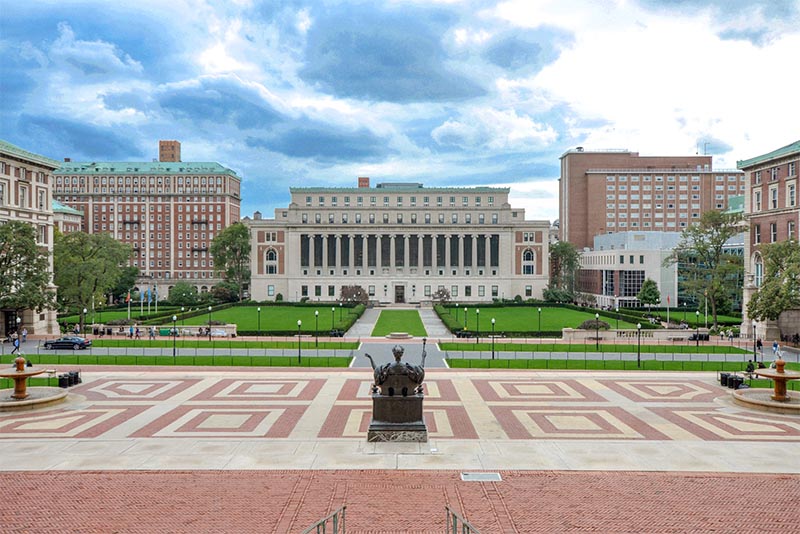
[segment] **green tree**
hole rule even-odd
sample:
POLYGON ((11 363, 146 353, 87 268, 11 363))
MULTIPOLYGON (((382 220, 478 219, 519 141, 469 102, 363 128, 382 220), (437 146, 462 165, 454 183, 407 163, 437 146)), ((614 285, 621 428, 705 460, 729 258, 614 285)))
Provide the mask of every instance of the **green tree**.
POLYGON ((184 281, 178 281, 169 291, 169 300, 171 304, 178 306, 195 306, 198 302, 197 288, 192 285, 184 281))
POLYGON ((58 300, 63 306, 80 308, 90 308, 93 300, 103 301, 104 295, 115 287, 123 273, 124 264, 130 259, 131 246, 117 241, 108 233, 90 234, 77 232, 68 234, 57 234, 54 245, 54 279, 58 289, 58 300))
POLYGON ((550 281, 548 287, 549 291, 545 293, 545 300, 557 300, 563 302, 574 301, 577 273, 579 269, 579 263, 580 253, 571 243, 562 241, 550 246, 550 281), (556 298, 549 298, 548 296, 556 298))
POLYGON ((656 305, 660 303, 661 297, 657 284, 654 280, 647 278, 643 282, 639 292, 636 297, 639 302, 648 306, 648 312, 650 312, 652 305, 656 305))
POLYGON ((0 286, 0 308, 17 310, 32 309, 39 311, 51 307, 54 303, 48 254, 36 243, 36 230, 32 225, 17 221, 11 221, 0 226, 0 276, 4 282, 0 286))
POLYGON ((251 248, 249 227, 239 222, 228 227, 218 234, 212 242, 210 251, 214 261, 215 272, 224 276, 228 282, 232 282, 238 285, 238 300, 242 301, 244 286, 250 281, 250 252, 251 248))
POLYGON ((211 288, 211 294, 216 301, 221 302, 235 302, 239 295, 239 286, 232 282, 227 281, 223 281, 211 288))
POLYGON ((664 261, 668 266, 678 262, 682 278, 680 284, 687 293, 694 296, 698 302, 705 298, 711 309, 714 327, 717 327, 718 302, 722 302, 739 289, 743 267, 742 258, 725 250, 724 246, 727 240, 742 232, 741 224, 742 218, 740 214, 729 214, 713 210, 702 214, 699 223, 691 226, 682 233, 681 238, 672 255, 664 261))
POLYGON ((121 268, 120 275, 115 285, 111 290, 111 294, 114 300, 123 301, 126 299, 129 290, 135 287, 138 275, 139 275, 139 268, 134 266, 125 266, 121 268))
POLYGON ((760 320, 777 320, 781 313, 788 309, 800 308, 800 246, 797 240, 793 239, 785 241, 762 245, 761 250, 764 268, 764 275, 762 284, 750 300, 747 308, 748 316, 760 320))

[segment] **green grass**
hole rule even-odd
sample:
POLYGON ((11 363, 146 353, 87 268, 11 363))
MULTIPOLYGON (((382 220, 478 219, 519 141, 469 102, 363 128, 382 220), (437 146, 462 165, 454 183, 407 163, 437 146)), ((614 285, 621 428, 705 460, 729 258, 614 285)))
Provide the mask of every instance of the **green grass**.
MULTIPOLYGON (((595 311, 581 311, 557 307, 542 307, 540 328, 538 307, 513 306, 500 308, 486 308, 477 313, 480 308, 467 307, 466 315, 466 328, 471 331, 477 331, 479 325, 481 333, 491 333, 491 319, 495 318, 495 332, 529 332, 534 334, 540 330, 545 332, 559 331, 563 328, 576 328, 585 321, 594 319, 595 311)), ((464 306, 460 306, 457 312, 454 306, 445 308, 461 325, 465 325, 465 317, 464 306)), ((612 329, 617 327, 616 317, 612 311, 610 315, 601 315, 601 320, 609 324, 612 329)), ((636 325, 619 319, 619 329, 635 329, 636 325)))
MULTIPOLYGON (((115 309, 101 311, 97 310, 93 313, 90 309, 86 315, 85 321, 88 325, 94 322, 98 324, 120 319, 127 319, 128 315, 127 308, 123 309, 115 309)), ((136 306, 131 305, 131 320, 137 320, 143 317, 152 317, 155 313, 155 306, 151 303, 150 314, 147 313, 147 305, 144 306, 144 313, 140 314, 140 308, 137 302, 136 306)), ((80 323, 80 314, 72 314, 74 315, 64 316, 59 318, 59 323, 75 324, 80 323)), ((172 313, 181 309, 173 306, 160 306, 158 310, 158 315, 172 313)))
MULTIPOLYGON (((319 307, 299 306, 262 306, 259 315, 258 306, 236 306, 211 312, 211 320, 229 324, 236 324, 239 330, 268 333, 274 331, 298 331, 297 320, 303 321, 300 329, 303 334, 311 334, 317 329, 322 333, 326 333, 333 328, 340 328, 349 313, 349 309, 333 306, 334 311, 331 311, 332 306, 324 305, 319 307), (317 317, 314 312, 319 312, 317 317)), ((208 325, 209 313, 204 313, 193 317, 178 321, 178 327, 208 325)))
POLYGON ((427 335, 420 317, 416 310, 382 310, 375 327, 372 332, 372 336, 384 336, 394 332, 405 332, 418 337, 422 337, 427 335))
MULTIPOLYGON (((302 354, 299 362, 296 354, 289 356, 210 355, 178 355, 173 360, 172 356, 134 355, 116 355, 100 356, 89 353, 65 354, 51 354, 27 355, 28 359, 36 366, 51 365, 110 365, 153 366, 177 365, 194 366, 232 366, 251 367, 255 366, 274 367, 348 367, 352 358, 342 356, 320 357, 302 354)), ((28 385, 47 385, 47 378, 34 377, 28 385)), ((4 384, 13 388, 13 381, 9 379, 0 379, 0 389, 4 384)), ((51 380, 50 385, 57 385, 57 380, 55 384, 51 380)))
MULTIPOLYGON (((637 351, 637 344, 615 344, 599 343, 599 351, 594 343, 516 343, 494 342, 495 351, 516 352, 557 352, 580 353, 594 353, 598 352, 613 353, 623 352, 628 353, 633 353, 637 351)), ((655 345, 641 344, 641 353, 672 353, 693 354, 697 353, 730 354, 751 354, 751 351, 728 345, 702 345, 698 348, 694 345, 677 345, 673 344, 655 345)), ((447 342, 441 343, 439 348, 444 351, 492 351, 492 343, 482 342, 478 343, 474 342, 447 342)))
MULTIPOLYGON (((259 341, 255 340, 241 341, 224 338, 214 338, 210 343, 207 338, 183 337, 178 336, 175 341, 178 348, 208 348, 255 349, 297 349, 297 342, 289 340, 283 341, 272 340, 268 341, 259 341)), ((162 338, 154 340, 145 339, 133 340, 125 338, 120 339, 94 338, 92 342, 94 347, 133 348, 171 348, 173 344, 172 338, 162 338)), ((320 341, 318 345, 319 349, 357 349, 358 342, 336 341, 320 341)), ((305 338, 302 342, 302 348, 317 348, 313 338, 305 338)))

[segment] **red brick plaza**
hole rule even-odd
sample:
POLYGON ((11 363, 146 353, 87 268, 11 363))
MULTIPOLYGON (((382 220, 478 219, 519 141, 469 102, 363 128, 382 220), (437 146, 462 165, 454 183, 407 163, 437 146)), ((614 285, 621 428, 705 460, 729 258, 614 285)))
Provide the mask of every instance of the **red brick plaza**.
POLYGON ((299 532, 343 504, 347 506, 347 533, 444 533, 446 504, 468 518, 482 532, 800 532, 796 511, 800 502, 800 417, 759 412, 734 405, 711 373, 638 373, 430 370, 426 379, 425 415, 431 437, 428 443, 367 444, 371 373, 364 370, 246 369, 164 369, 148 372, 137 369, 108 368, 84 373, 84 383, 71 389, 70 401, 49 408, 0 413, 0 490, 4 503, 0 517, 2 532, 299 532), (501 481, 462 482, 463 473, 499 473, 501 481))

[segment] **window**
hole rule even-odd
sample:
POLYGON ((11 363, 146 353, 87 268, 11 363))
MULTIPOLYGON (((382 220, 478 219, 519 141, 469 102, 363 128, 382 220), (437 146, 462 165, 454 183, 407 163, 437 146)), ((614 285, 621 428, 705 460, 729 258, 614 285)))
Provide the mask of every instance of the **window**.
POLYGON ((777 187, 771 187, 770 190, 770 209, 776 209, 778 206, 778 191, 777 187))
POLYGON ((796 237, 795 233, 796 229, 796 225, 795 221, 788 221, 787 226, 787 239, 791 239, 796 237))
POLYGON ((484 297, 485 295, 485 286, 481 285, 479 285, 478 288, 478 296, 480 297, 484 297))
POLYGON ((491 296, 496 298, 499 294, 499 286, 495 285, 494 285, 492 286, 491 287, 491 296))
POLYGON ((775 242, 777 241, 777 224, 775 223, 770 223, 770 242, 774 243, 775 242))
POLYGON ((777 180, 779 176, 779 171, 778 167, 775 167, 770 170, 771 177, 770 175, 770 180, 773 181, 777 180))
POLYGON ((752 231, 753 237, 753 242, 754 244, 758 244, 761 242, 761 238, 760 225, 756 224, 757 225, 753 225, 752 231))
POLYGON ((308 297, 308 286, 306 285, 302 285, 301 288, 301 296, 306 297, 308 297))
POLYGON ((789 184, 787 187, 787 207, 795 207, 797 202, 796 195, 796 184, 789 184))
POLYGON ((458 295, 458 287, 457 285, 453 285, 452 284, 450 294, 451 292, 451 297, 457 297, 458 295))
POLYGON ((755 191, 754 194, 753 211, 761 211, 761 191, 755 191))

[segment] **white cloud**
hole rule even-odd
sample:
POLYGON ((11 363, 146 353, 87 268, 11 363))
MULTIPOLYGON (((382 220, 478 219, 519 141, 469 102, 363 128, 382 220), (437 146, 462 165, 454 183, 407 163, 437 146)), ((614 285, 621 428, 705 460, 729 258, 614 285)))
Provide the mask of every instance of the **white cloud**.
POLYGON ((544 146, 554 141, 557 135, 552 127, 537 122, 528 116, 522 116, 513 110, 499 110, 491 108, 472 108, 463 111, 458 120, 450 119, 432 131, 432 138, 442 145, 453 145, 471 149, 478 148, 501 151, 525 151, 544 146))

